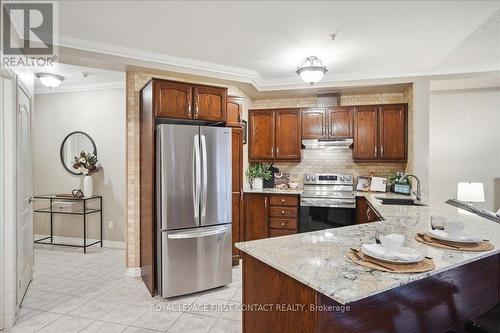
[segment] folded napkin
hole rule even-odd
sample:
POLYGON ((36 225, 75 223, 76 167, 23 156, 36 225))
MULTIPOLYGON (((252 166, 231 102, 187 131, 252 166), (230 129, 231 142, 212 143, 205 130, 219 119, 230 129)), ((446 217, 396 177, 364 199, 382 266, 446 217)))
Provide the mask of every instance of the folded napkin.
POLYGON ((424 259, 424 255, 417 251, 413 249, 407 247, 403 247, 399 252, 389 252, 384 249, 380 244, 363 244, 360 249, 366 254, 373 257, 391 260, 395 260, 409 262, 416 262, 424 259))
POLYGON ((478 243, 482 241, 481 237, 462 234, 457 236, 453 235, 453 236, 448 233, 444 230, 429 230, 428 233, 429 235, 438 239, 449 241, 466 242, 474 243, 478 243))

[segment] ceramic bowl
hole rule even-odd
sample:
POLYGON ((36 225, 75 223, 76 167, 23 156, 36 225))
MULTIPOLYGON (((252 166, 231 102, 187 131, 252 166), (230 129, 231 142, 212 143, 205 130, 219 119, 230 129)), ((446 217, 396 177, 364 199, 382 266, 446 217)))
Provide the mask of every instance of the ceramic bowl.
POLYGON ((402 248, 404 244, 405 238, 405 236, 401 234, 390 234, 388 235, 381 235, 380 234, 379 239, 383 248, 388 252, 398 253, 402 248))
POLYGON ((294 182, 288 184, 288 185, 290 189, 297 189, 298 187, 298 183, 292 183, 294 182))

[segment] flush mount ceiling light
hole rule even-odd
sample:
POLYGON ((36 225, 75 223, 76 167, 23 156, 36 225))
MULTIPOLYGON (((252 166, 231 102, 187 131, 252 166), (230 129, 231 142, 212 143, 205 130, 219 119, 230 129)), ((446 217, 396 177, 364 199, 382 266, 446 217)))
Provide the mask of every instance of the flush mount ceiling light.
POLYGON ((310 56, 302 61, 301 66, 297 68, 296 73, 306 82, 312 85, 317 82, 319 82, 327 71, 326 66, 324 66, 321 60, 315 56, 310 56))
POLYGON ((59 86, 64 79, 64 77, 59 75, 48 73, 37 73, 36 76, 40 79, 41 83, 50 89, 59 86))

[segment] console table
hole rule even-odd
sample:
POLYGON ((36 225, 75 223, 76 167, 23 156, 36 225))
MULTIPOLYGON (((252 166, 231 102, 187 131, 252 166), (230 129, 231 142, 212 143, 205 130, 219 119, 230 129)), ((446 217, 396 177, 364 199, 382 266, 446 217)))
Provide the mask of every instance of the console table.
POLYGON ((49 207, 47 208, 34 209, 35 214, 36 213, 50 214, 50 236, 41 238, 34 241, 37 244, 55 245, 73 247, 83 248, 85 254, 88 247, 99 243, 101 247, 103 246, 102 239, 102 196, 97 196, 77 198, 66 196, 60 196, 53 194, 49 194, 47 195, 42 195, 34 196, 34 199, 45 200, 49 200, 49 207), (57 243, 53 241, 53 218, 55 214, 72 215, 78 215, 83 217, 83 245, 62 243, 57 243), (99 213, 100 233, 100 240, 87 244, 87 215, 99 213), (54 210, 53 203, 55 201, 63 201, 76 202, 74 201, 82 202, 83 209, 78 211, 70 211, 54 210), (89 208, 89 201, 99 201, 99 208, 89 208))

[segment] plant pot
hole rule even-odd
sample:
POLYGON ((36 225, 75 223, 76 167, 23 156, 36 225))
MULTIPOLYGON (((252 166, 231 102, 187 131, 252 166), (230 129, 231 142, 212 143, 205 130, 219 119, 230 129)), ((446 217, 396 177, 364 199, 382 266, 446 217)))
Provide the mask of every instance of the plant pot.
POLYGON ((88 175, 84 177, 83 186, 83 193, 85 197, 91 197, 93 194, 93 180, 92 176, 88 175))
POLYGON ((263 178, 255 178, 251 180, 252 188, 254 189, 262 189, 263 187, 263 178))

